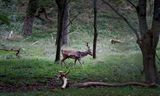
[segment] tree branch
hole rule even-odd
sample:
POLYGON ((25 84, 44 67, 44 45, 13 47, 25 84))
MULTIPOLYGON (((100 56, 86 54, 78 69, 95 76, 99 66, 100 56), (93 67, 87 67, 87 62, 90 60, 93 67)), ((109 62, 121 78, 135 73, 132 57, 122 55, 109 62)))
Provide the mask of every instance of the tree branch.
POLYGON ((134 5, 130 0, 126 0, 136 9, 137 8, 136 5, 134 5))
MULTIPOLYGON (((72 25, 72 22, 82 13, 79 13, 73 17, 70 21, 65 28, 66 30, 68 28, 71 23, 72 25)), ((67 32, 69 33, 63 34, 66 35, 70 33, 72 32, 67 32)))
POLYGON ((106 17, 105 15, 105 17, 113 19, 121 20, 121 18, 120 17, 112 16, 107 15, 106 17))
POLYGON ((109 3, 104 0, 100 0, 105 4, 108 5, 115 13, 123 19, 132 30, 136 36, 138 40, 140 39, 139 35, 137 31, 130 23, 127 19, 128 18, 126 18, 121 14, 109 3))
POLYGON ((156 51, 156 55, 158 62, 159 60, 158 64, 160 64, 160 59, 156 51))
POLYGON ((68 0, 67 3, 67 5, 72 1, 70 0, 68 0))

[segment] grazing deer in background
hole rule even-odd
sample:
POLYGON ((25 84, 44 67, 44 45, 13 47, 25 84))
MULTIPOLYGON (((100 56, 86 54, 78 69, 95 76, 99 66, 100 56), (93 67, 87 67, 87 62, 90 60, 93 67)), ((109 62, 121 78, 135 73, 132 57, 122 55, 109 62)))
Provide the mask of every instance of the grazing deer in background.
POLYGON ((92 56, 92 53, 90 48, 88 44, 88 42, 86 45, 88 49, 86 51, 82 51, 68 50, 60 50, 62 51, 63 59, 61 61, 61 65, 66 59, 70 58, 75 60, 74 64, 75 63, 76 64, 77 59, 81 65, 81 60, 80 62, 81 58, 82 58, 88 55, 92 56))
POLYGON ((123 41, 116 39, 110 39, 111 44, 122 43, 123 43, 123 41))

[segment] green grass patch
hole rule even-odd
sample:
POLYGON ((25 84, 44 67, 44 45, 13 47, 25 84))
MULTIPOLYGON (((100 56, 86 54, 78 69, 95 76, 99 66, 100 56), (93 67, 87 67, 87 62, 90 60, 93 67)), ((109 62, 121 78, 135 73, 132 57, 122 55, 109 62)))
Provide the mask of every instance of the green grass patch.
POLYGON ((0 93, 1 96, 159 96, 160 92, 160 88, 156 88, 152 89, 153 88, 147 89, 149 88, 133 87, 125 87, 121 88, 95 88, 79 89, 67 89, 63 90, 59 89, 48 90, 40 91, 22 92, 14 92, 4 93, 0 93))
POLYGON ((73 82, 95 81, 115 82, 137 81, 143 81, 143 75, 139 74, 142 68, 141 62, 139 62, 141 58, 138 54, 131 54, 130 56, 122 55, 113 55, 103 58, 103 62, 102 59, 93 60, 88 58, 83 60, 84 63, 81 66, 78 62, 75 66, 72 60, 67 60, 66 62, 67 64, 63 66, 56 64, 52 63, 54 62, 52 61, 41 59, 14 59, 4 60, 0 60, 0 73, 1 77, 0 81, 1 83, 18 84, 28 84, 32 83, 41 82, 45 83, 47 82, 47 78, 52 78, 56 75, 57 75, 60 70, 66 71, 70 70, 69 79, 73 82))

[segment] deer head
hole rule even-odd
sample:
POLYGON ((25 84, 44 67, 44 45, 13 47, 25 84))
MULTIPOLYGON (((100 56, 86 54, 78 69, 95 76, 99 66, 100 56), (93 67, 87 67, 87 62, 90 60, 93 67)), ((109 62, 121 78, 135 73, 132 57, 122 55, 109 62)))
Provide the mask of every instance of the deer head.
POLYGON ((93 56, 92 52, 89 45, 88 46, 88 42, 87 41, 86 45, 88 49, 89 50, 87 50, 89 55, 92 56, 93 56))

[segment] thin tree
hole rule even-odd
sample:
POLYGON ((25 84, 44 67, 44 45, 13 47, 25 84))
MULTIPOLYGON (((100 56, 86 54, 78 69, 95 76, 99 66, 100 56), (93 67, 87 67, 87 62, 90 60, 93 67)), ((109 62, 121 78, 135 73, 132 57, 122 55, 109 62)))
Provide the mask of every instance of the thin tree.
POLYGON ((159 29, 160 23, 160 0, 155 0, 154 3, 154 11, 153 15, 152 28, 150 29, 148 29, 146 15, 146 7, 147 1, 145 0, 140 0, 138 1, 138 5, 136 6, 129 0, 127 0, 131 5, 135 7, 137 12, 139 24, 139 31, 135 30, 135 29, 126 18, 117 11, 112 5, 107 2, 103 0, 102 1, 106 4, 110 7, 110 8, 114 10, 114 12, 122 18, 129 26, 133 31, 135 34, 137 38, 137 42, 141 50, 143 58, 143 65, 145 76, 145 81, 148 83, 158 83, 157 69, 156 66, 156 48, 159 40, 159 36, 160 28, 159 29))
POLYGON ((97 30, 97 0, 93 0, 93 4, 94 14, 94 33, 93 46, 93 58, 96 58, 96 53, 97 39, 98 35, 97 30))
POLYGON ((29 0, 28 6, 26 11, 26 15, 24 20, 23 31, 24 36, 28 36, 32 34, 32 28, 35 17, 36 12, 38 8, 38 4, 39 0, 29 0))
POLYGON ((58 23, 57 32, 57 45, 55 46, 57 46, 56 50, 56 54, 55 61, 56 62, 60 61, 60 56, 61 46, 62 34, 63 30, 63 26, 64 22, 63 24, 64 20, 63 21, 64 17, 64 12, 67 2, 67 0, 56 0, 56 2, 58 9, 58 17, 57 18, 58 20, 57 25, 58 23))

